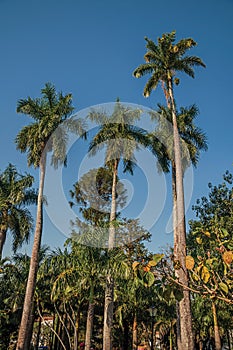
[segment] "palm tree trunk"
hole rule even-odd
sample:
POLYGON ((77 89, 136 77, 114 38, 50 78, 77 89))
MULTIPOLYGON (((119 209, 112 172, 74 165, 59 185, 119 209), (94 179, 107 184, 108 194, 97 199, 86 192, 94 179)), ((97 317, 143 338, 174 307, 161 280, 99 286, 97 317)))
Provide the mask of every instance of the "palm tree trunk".
POLYGON ((138 342, 137 337, 137 318, 136 309, 135 307, 133 322, 133 339, 132 337, 133 350, 137 349, 138 342))
POLYGON ((217 317, 216 306, 213 300, 212 302, 212 309, 214 324, 214 332, 215 346, 215 350, 221 350, 221 340, 219 330, 218 322, 217 317))
POLYGON ((103 350, 112 350, 112 335, 113 315, 113 303, 114 285, 114 281, 112 277, 108 276, 106 280, 105 295, 104 316, 104 322, 103 343, 103 350))
MULTIPOLYGON (((186 253, 186 239, 185 216, 184 194, 183 183, 183 174, 181 158, 181 154, 179 134, 178 130, 175 105, 173 93, 172 81, 169 79, 168 85, 168 89, 170 101, 170 105, 172 113, 173 129, 174 155, 175 162, 176 192, 176 203, 177 213, 178 214, 174 215, 177 221, 176 228, 177 229, 176 233, 179 239, 178 243, 177 251, 179 260, 181 264, 181 268, 177 272, 177 276, 179 280, 184 286, 188 286, 188 276, 186 267, 185 263, 186 253)), ((180 335, 178 335, 178 339, 180 336, 180 343, 178 340, 178 350, 194 350, 194 343, 192 329, 192 321, 190 299, 190 294, 188 290, 184 289, 183 291, 184 297, 179 303, 180 331, 180 335)))
MULTIPOLYGON (((106 281, 105 294, 104 317, 103 343, 103 350, 112 350, 112 335, 113 315, 113 311, 114 303, 113 299, 114 295, 114 280, 112 276, 108 274, 106 281)), ((112 195, 111 207, 110 218, 109 237, 108 250, 113 250, 115 243, 115 229, 114 222, 116 218, 116 193, 117 177, 119 161, 117 158, 114 162, 113 169, 112 195)))
POLYGON ((23 311, 19 331, 17 345, 16 350, 28 350, 26 347, 26 341, 28 332, 29 320, 31 313, 33 305, 34 295, 36 284, 37 273, 39 261, 38 260, 39 251, 41 243, 42 232, 43 220, 43 192, 45 175, 46 159, 45 153, 41 158, 40 165, 40 180, 38 196, 37 207, 37 211, 36 226, 35 230, 33 247, 31 256, 29 273, 28 277, 25 297, 24 302, 23 311))
POLYGON ((42 321, 41 317, 39 317, 38 328, 37 334, 36 337, 36 342, 35 347, 37 350, 39 346, 39 342, 41 333, 41 327, 42 321))
POLYGON ((35 312, 34 305, 33 305, 30 317, 29 318, 27 333, 25 344, 25 348, 28 349, 30 349, 31 340, 33 332, 34 323, 35 319, 35 312))
POLYGON ((0 261, 2 258, 3 246, 4 246, 6 238, 6 230, 2 229, 4 230, 0 230, 0 261))
MULTIPOLYGON (((177 226, 177 203, 176 182, 176 170, 175 163, 176 162, 172 161, 172 183, 173 203, 173 224, 174 244, 174 260, 179 260, 179 251, 178 249, 180 245, 179 240, 179 236, 177 226)), ((181 340, 180 319, 180 314, 179 303, 177 300, 176 305, 176 314, 177 318, 176 327, 176 332, 177 336, 176 338, 178 350, 182 348, 181 340)), ((176 279, 177 278, 179 278, 177 270, 175 270, 176 279)))
POLYGON ((52 333, 56 336, 54 336, 54 341, 52 345, 52 349, 57 349, 58 347, 58 339, 57 335, 59 334, 60 324, 60 320, 58 316, 57 317, 55 313, 54 320, 54 326, 53 324, 55 332, 56 333, 52 333))
POLYGON ((111 207, 110 218, 109 237, 108 248, 109 250, 114 248, 115 242, 115 231, 114 222, 116 218, 116 192, 117 178, 119 161, 117 158, 114 162, 113 171, 112 194, 111 207))
POLYGON ((90 350, 91 345, 91 341, 93 328, 94 310, 95 305, 93 301, 94 297, 94 290, 93 285, 91 285, 90 298, 88 308, 86 325, 86 329, 85 344, 85 350, 90 350))

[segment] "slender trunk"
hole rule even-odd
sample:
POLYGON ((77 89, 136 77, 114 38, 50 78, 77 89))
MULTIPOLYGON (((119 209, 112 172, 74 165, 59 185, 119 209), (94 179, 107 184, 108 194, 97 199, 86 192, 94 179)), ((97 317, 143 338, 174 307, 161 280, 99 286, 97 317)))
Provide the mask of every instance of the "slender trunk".
POLYGON ((69 328, 68 330, 70 335, 71 333, 71 329, 73 326, 73 333, 74 331, 73 340, 73 350, 77 350, 78 348, 78 336, 76 326, 76 317, 75 312, 70 303, 69 306, 69 307, 71 311, 71 315, 70 316, 68 312, 69 322, 69 328))
POLYGON ((137 337, 137 319, 136 308, 134 312, 133 325, 133 339, 132 337, 133 350, 137 349, 138 342, 137 337))
POLYGON ((79 306, 76 312, 76 318, 75 322, 76 332, 77 341, 79 341, 80 325, 80 306, 79 306))
MULTIPOLYGON (((179 243, 179 236, 177 228, 177 203, 176 182, 176 172, 175 163, 176 162, 172 161, 172 183, 173 203, 173 219, 174 249, 174 260, 179 260, 179 253, 178 248, 180 244, 179 243)), ((179 303, 177 300, 176 305, 176 313, 177 319, 176 326, 176 330, 177 338, 176 336, 177 346, 180 350, 182 345, 181 342, 180 319, 180 317, 179 303)), ((176 278, 180 277, 177 275, 177 270, 175 270, 176 278)))
POLYGON ((229 350, 231 350, 232 349, 231 344, 231 339, 230 332, 231 331, 227 330, 227 338, 228 346, 229 350))
MULTIPOLYGON (((184 194, 183 183, 183 174, 181 158, 181 154, 179 134, 178 130, 175 105, 173 93, 172 81, 169 79, 168 86, 168 90, 170 99, 170 103, 172 115, 173 129, 174 155, 175 162, 176 192, 176 205, 177 213, 173 216, 177 219, 176 228, 176 233, 179 238, 177 250, 179 260, 181 264, 181 268, 177 272, 177 276, 179 280, 183 285, 188 286, 188 276, 186 267, 185 263, 186 253, 186 239, 185 216, 184 194)), ((191 314, 190 295, 189 291, 184 289, 183 291, 184 297, 179 303, 180 332, 178 335, 177 339, 180 339, 177 343, 178 345, 178 350, 194 350, 194 343, 192 329, 192 319, 191 314)))
POLYGON ((94 303, 89 303, 88 308, 87 318, 86 329, 85 346, 85 350, 90 350, 91 345, 91 341, 93 328, 94 310, 94 303))
POLYGON ((58 345, 58 339, 57 334, 59 334, 60 322, 59 317, 55 315, 54 318, 54 326, 55 334, 54 332, 55 337, 54 335, 54 340, 52 349, 57 349, 58 345))
POLYGON ((170 323, 169 338, 169 350, 172 350, 173 349, 172 338, 172 329, 173 325, 172 327, 172 322, 170 323))
MULTIPOLYGON (((113 301, 114 293, 114 280, 110 273, 106 279, 105 296, 104 315, 104 319, 103 342, 103 350, 112 350, 112 335, 113 315, 114 299, 113 301)), ((116 218, 116 193, 117 177, 119 160, 117 158, 114 162, 113 169, 112 195, 111 208, 110 217, 109 236, 108 249, 109 251, 113 249, 115 244, 115 229, 114 222, 116 218)))
POLYGON ((108 276, 106 280, 105 295, 104 316, 104 322, 103 343, 103 350, 111 350, 112 348, 112 335, 113 315, 113 302, 114 286, 114 282, 112 276, 108 276))
POLYGON ((70 350, 71 348, 70 336, 68 326, 68 319, 67 312, 68 311, 64 310, 64 313, 62 321, 63 324, 61 336, 62 341, 66 350, 70 350))
POLYGON ((212 309, 214 324, 214 332, 215 346, 215 350, 221 350, 221 340, 219 330, 218 322, 217 317, 216 306, 214 301, 212 301, 212 309))
POLYGON ((41 332, 41 327, 42 321, 40 316, 39 318, 38 329, 36 339, 35 349, 38 349, 39 345, 40 336, 41 332))
POLYGON ((85 350, 90 350, 91 345, 91 341, 93 328, 94 310, 94 290, 93 285, 91 285, 90 296, 88 308, 86 325, 86 329, 85 346, 85 350))
POLYGON ((25 344, 25 348, 28 349, 30 349, 31 340, 33 332, 33 328, 35 319, 35 311, 34 304, 33 306, 30 317, 29 318, 27 333, 25 344))
POLYGON ((172 161, 172 185, 173 203, 173 223, 174 241, 174 259, 177 260, 179 259, 179 253, 178 249, 180 245, 179 242, 179 236, 177 228, 177 202, 176 183, 176 170, 175 163, 176 162, 172 161))
POLYGON ((117 177, 119 161, 117 158, 114 162, 113 174, 112 191, 111 209, 110 216, 109 238, 108 247, 109 250, 114 248, 115 244, 115 227, 113 222, 116 220, 116 193, 117 177))
POLYGON ((8 232, 4 229, 2 230, 1 228, 0 233, 0 261, 2 258, 3 246, 4 246, 6 238, 6 232, 8 232))
POLYGON ((45 175, 46 157, 47 156, 43 155, 40 162, 40 180, 38 197, 37 208, 36 228, 35 229, 34 240, 30 262, 30 266, 25 296, 22 316, 19 331, 17 345, 16 350, 28 350, 26 347, 26 341, 29 323, 29 317, 30 317, 33 305, 34 294, 35 290, 37 273, 39 261, 38 260, 39 251, 41 243, 42 232, 43 220, 43 192, 45 175))

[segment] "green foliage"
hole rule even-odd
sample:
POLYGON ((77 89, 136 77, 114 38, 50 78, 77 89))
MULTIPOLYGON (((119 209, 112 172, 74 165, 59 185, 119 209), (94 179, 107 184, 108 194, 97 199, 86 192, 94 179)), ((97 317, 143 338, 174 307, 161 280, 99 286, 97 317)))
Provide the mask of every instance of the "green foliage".
POLYGON ((12 247, 14 252, 26 241, 27 243, 33 226, 33 219, 27 207, 28 205, 35 204, 37 200, 37 193, 32 187, 34 179, 32 176, 27 174, 23 175, 19 174, 15 166, 9 164, 5 170, 5 171, 0 174, 0 228, 1 232, 6 234, 9 229, 13 237, 12 247))
MULTIPOLYGON (((207 139, 205 134, 200 128, 195 125, 195 120, 197 117, 199 112, 196 105, 193 105, 189 107, 181 107, 179 111, 176 111, 177 122, 178 126, 181 144, 181 155, 183 171, 192 163, 196 167, 202 150, 206 151, 208 147, 207 144, 207 139)), ((173 162, 174 158, 173 132, 172 127, 172 115, 171 110, 167 107, 158 104, 158 108, 156 112, 150 112, 151 119, 156 121, 157 123, 156 127, 153 133, 150 134, 151 142, 155 139, 162 140, 164 145, 164 155, 169 161, 173 162)))
POLYGON ((60 163, 66 162, 66 152, 67 134, 70 132, 85 136, 86 136, 83 123, 78 119, 72 118, 68 118, 73 110, 71 94, 64 95, 61 93, 57 93, 55 87, 50 83, 46 83, 44 88, 41 91, 42 97, 34 99, 30 98, 19 100, 17 106, 17 112, 25 114, 31 117, 35 122, 26 126, 17 134, 16 143, 17 149, 24 153, 27 152, 28 164, 30 166, 39 167, 42 154, 53 151, 52 158, 52 164, 56 167, 60 163))
MULTIPOLYGON (((78 210, 82 215, 86 222, 92 224, 96 226, 102 226, 109 221, 109 216, 111 204, 112 190, 112 171, 107 167, 102 167, 98 169, 92 169, 82 176, 79 181, 74 184, 73 189, 70 193, 72 199, 70 202, 71 207, 78 206, 78 210)), ((117 177, 117 206, 121 207, 125 204, 126 196, 126 191, 121 183, 117 177)))
POLYGON ((195 265, 190 271, 190 276, 193 282, 193 285, 211 298, 218 298, 231 303, 231 296, 233 289, 232 263, 233 259, 233 239, 231 234, 233 227, 233 202, 232 175, 228 172, 225 173, 223 183, 217 186, 209 184, 210 192, 208 197, 202 197, 193 208, 196 212, 198 219, 190 222, 191 229, 188 239, 188 249, 195 261, 195 265))
POLYGON ((134 152, 140 149, 141 146, 148 148, 157 156, 160 151, 160 158, 162 159, 161 149, 152 147, 149 139, 145 130, 137 126, 136 123, 140 118, 142 111, 138 109, 126 107, 118 101, 116 103, 112 114, 105 113, 94 110, 89 114, 89 118, 93 121, 97 122, 100 126, 98 133, 94 137, 91 142, 89 148, 91 155, 94 155, 106 146, 105 161, 110 168, 113 167, 114 160, 123 161, 123 171, 132 174, 136 163, 134 152))
POLYGON ((165 84, 165 88, 168 92, 168 84, 169 80, 174 81, 176 85, 179 81, 177 76, 177 72, 183 72, 193 78, 194 78, 194 66, 200 66, 205 67, 205 65, 199 57, 185 55, 188 50, 196 46, 196 42, 190 38, 182 39, 177 43, 175 43, 176 35, 176 32, 164 33, 160 39, 159 37, 156 45, 151 39, 145 38, 147 51, 144 57, 146 63, 140 65, 134 70, 133 74, 137 79, 149 73, 151 76, 145 86, 143 93, 144 97, 149 97, 152 91, 155 90, 159 83, 162 82, 162 88, 165 84))
MULTIPOLYGON (((10 259, 5 259, 1 261, 0 270, 0 303, 1 307, 0 314, 0 349, 4 350, 9 348, 8 347, 10 343, 12 347, 16 340, 21 317, 28 274, 30 261, 30 257, 25 254, 16 254, 10 259)), ((47 250, 47 248, 43 247, 40 252, 39 260, 42 261, 47 250)))

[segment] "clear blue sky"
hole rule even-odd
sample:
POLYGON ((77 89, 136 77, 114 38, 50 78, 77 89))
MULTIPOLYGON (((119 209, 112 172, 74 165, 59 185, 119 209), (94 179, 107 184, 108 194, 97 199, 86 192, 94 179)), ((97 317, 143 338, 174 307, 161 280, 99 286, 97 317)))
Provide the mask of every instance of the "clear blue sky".
MULTIPOLYGON (((17 100, 28 96, 38 97, 44 84, 49 81, 55 84, 56 88, 66 93, 72 92, 75 111, 97 104, 114 101, 119 96, 121 101, 134 103, 155 108, 158 102, 164 102, 162 94, 159 90, 153 93, 149 99, 143 99, 142 90, 147 78, 138 79, 132 78, 132 71, 142 62, 145 51, 145 36, 155 40, 165 32, 176 30, 178 40, 184 37, 191 37, 199 43, 192 53, 201 57, 207 65, 207 69, 196 69, 196 79, 182 77, 180 86, 174 91, 179 105, 186 106, 196 103, 200 111, 198 125, 207 133, 209 148, 208 152, 202 154, 198 168, 194 173, 194 188, 191 202, 208 193, 207 182, 219 183, 226 169, 232 170, 232 139, 233 121, 232 110, 233 90, 232 86, 233 70, 233 0, 209 0, 192 2, 187 0, 148 1, 130 0, 84 0, 42 0, 38 1, 32 0, 11 1, 0 0, 0 43, 1 47, 0 82, 1 151, 0 166, 2 172, 10 161, 22 171, 30 171, 38 180, 38 171, 28 170, 25 156, 16 151, 14 141, 16 135, 22 127, 29 122, 29 118, 15 113, 17 100)), ((43 242, 53 246, 61 245, 65 238, 56 231, 47 218, 45 225, 45 229, 43 242)), ((161 245, 172 242, 172 235, 163 234, 161 227, 152 229, 153 237, 151 249, 156 249, 161 245)), ((9 236, 4 253, 9 254, 10 241, 9 236)), ((189 209, 188 218, 193 215, 189 209)))

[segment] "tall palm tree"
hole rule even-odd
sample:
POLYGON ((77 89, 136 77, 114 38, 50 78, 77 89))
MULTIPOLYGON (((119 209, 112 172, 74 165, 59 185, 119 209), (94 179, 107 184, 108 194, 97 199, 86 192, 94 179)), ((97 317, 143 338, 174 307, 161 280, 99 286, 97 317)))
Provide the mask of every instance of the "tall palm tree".
MULTIPOLYGON (((175 100, 174 95, 174 84, 179 84, 178 72, 184 72, 194 79, 194 66, 200 66, 205 67, 205 65, 199 57, 186 55, 188 50, 196 46, 196 42, 191 38, 182 39, 177 43, 175 43, 176 35, 176 31, 163 34, 161 38, 158 38, 158 42, 156 45, 151 39, 145 38, 147 45, 147 51, 144 57, 146 62, 137 67, 133 73, 133 75, 138 78, 150 72, 151 76, 145 86, 143 94, 145 97, 149 97, 152 91, 156 89, 160 82, 167 102, 167 107, 171 110, 173 129, 174 161, 175 165, 176 199, 177 207, 176 216, 174 221, 176 226, 179 237, 179 258, 182 268, 177 271, 178 277, 180 281, 183 285, 188 286, 188 277, 185 265, 186 247, 185 209, 184 203, 183 174, 179 134, 177 122, 177 117, 175 100)), ((190 296, 188 290, 184 290, 184 297, 179 304, 180 322, 180 334, 178 334, 178 343, 179 349, 194 349, 194 344, 192 332, 192 324, 190 302, 190 296)))
POLYGON ((34 122, 23 128, 16 137, 16 141, 17 149, 27 153, 28 165, 32 165, 40 170, 40 179, 37 206, 37 211, 36 224, 28 279, 25 297, 23 312, 18 337, 17 350, 26 350, 25 345, 32 307, 33 298, 35 289, 38 266, 38 254, 40 247, 42 234, 43 216, 42 203, 46 164, 47 153, 52 151, 52 164, 57 167, 59 163, 63 163, 66 159, 66 150, 67 130, 82 134, 84 131, 80 120, 67 119, 73 110, 72 103, 72 94, 63 95, 62 93, 57 93, 55 87, 50 83, 46 83, 44 88, 41 90, 42 96, 41 98, 32 99, 31 97, 19 100, 17 106, 17 112, 25 114, 32 118, 34 122))
MULTIPOLYGON (((150 147, 150 143, 145 131, 134 125, 136 121, 140 118, 141 110, 134 110, 123 106, 117 99, 112 115, 108 116, 107 114, 94 111, 90 113, 90 119, 99 123, 100 129, 91 142, 89 148, 93 155, 97 153, 101 149, 106 147, 105 156, 105 163, 112 171, 112 177, 111 204, 109 224, 109 230, 108 249, 110 254, 116 244, 116 232, 115 225, 117 209, 117 204, 116 199, 117 195, 116 191, 118 171, 120 161, 122 161, 124 172, 129 172, 133 175, 133 169, 136 162, 134 155, 135 150, 138 150, 140 144, 146 147, 150 147)), ((113 306, 114 280, 112 275, 110 272, 106 279, 106 281, 104 315, 104 325, 103 346, 103 350, 112 350, 112 343, 111 334, 113 319, 113 306)), ((151 150, 156 154, 160 154, 159 158, 163 159, 162 155, 159 153, 159 149, 155 148, 151 150)), ((155 145, 159 148, 159 144, 155 145)))
POLYGON ((10 231, 13 237, 13 245, 12 243, 13 252, 16 253, 16 250, 26 241, 27 243, 33 226, 33 220, 29 211, 25 206, 36 203, 37 197, 36 191, 31 188, 34 180, 32 176, 27 174, 26 175, 22 175, 17 172, 16 167, 11 164, 9 164, 5 170, 0 176, 0 258, 1 260, 3 248, 6 238, 7 232, 10 231))

